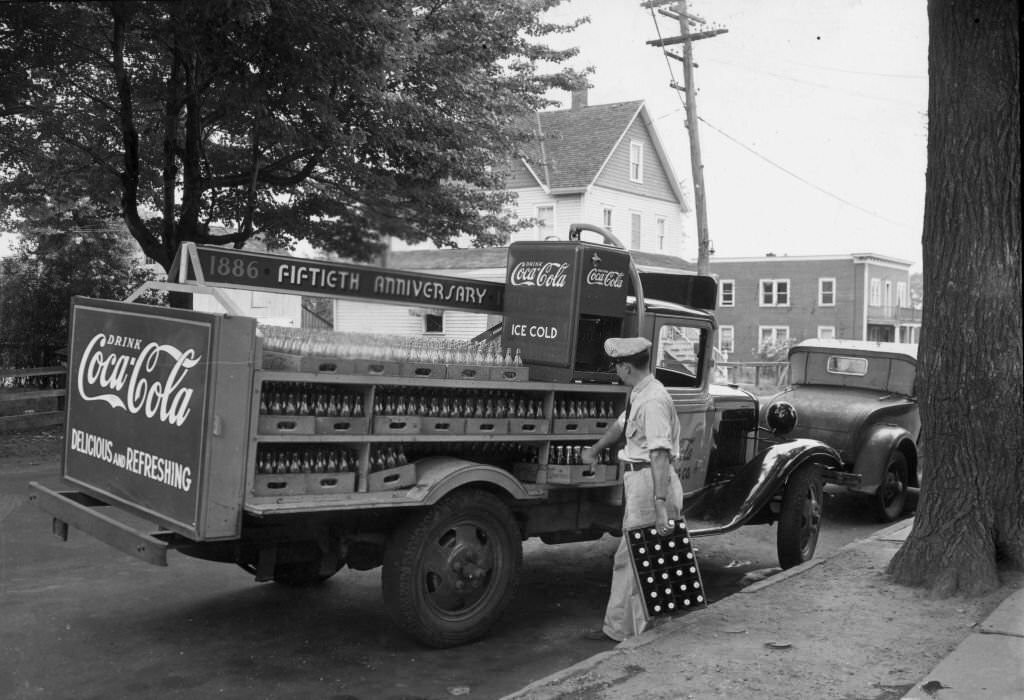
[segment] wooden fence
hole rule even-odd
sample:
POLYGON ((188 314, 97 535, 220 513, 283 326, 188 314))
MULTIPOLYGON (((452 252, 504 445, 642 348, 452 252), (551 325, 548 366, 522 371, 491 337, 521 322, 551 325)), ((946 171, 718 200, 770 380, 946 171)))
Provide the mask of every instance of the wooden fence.
POLYGON ((51 367, 20 369, 0 369, 0 434, 63 425, 65 412, 67 368, 59 366, 51 367))

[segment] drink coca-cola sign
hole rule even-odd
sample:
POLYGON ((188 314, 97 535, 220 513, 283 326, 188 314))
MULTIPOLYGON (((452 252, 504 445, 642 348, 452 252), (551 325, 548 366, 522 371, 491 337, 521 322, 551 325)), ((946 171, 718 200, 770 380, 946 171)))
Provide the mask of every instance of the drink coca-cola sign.
POLYGON ((202 483, 214 317, 194 312, 123 303, 76 299, 73 306, 69 363, 65 457, 65 477, 102 494, 164 516, 168 525, 179 524, 184 532, 195 526, 202 483))
POLYGON ((178 427, 183 426, 192 412, 191 404, 196 391, 186 385, 188 373, 199 364, 202 357, 195 348, 179 348, 171 344, 152 341, 144 343, 143 339, 97 332, 88 342, 79 361, 75 387, 80 398, 86 402, 101 401, 113 408, 178 427))
POLYGON ((509 283, 513 286, 549 288, 565 288, 569 273, 569 262, 521 261, 514 266, 509 275, 509 283))

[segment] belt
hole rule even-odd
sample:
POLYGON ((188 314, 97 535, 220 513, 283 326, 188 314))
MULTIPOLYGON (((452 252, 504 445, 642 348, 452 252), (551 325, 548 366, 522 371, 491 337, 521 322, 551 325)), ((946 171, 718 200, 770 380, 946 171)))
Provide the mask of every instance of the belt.
POLYGON ((622 462, 621 464, 624 471, 639 471, 644 469, 650 467, 650 462, 622 462))

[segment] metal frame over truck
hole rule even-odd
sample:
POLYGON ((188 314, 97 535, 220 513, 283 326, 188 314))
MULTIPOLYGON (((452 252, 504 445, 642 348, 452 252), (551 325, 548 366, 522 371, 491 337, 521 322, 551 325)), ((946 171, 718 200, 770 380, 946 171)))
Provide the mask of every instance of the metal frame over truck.
POLYGON ((346 565, 360 570, 381 566, 386 607, 398 625, 426 645, 451 646, 480 637, 493 625, 515 592, 522 563, 522 540, 536 535, 549 543, 594 539, 621 529, 621 476, 612 455, 598 466, 579 464, 579 448, 596 441, 624 407, 626 395, 599 352, 605 337, 641 333, 654 341, 656 371, 674 398, 686 440, 680 466, 693 536, 716 534, 753 522, 779 522, 779 560, 788 567, 812 557, 820 523, 822 479, 840 479, 838 454, 817 440, 763 440, 757 429, 757 399, 736 389, 710 388, 715 282, 710 277, 639 272, 624 249, 579 241, 580 225, 567 242, 512 244, 505 284, 198 246, 183 245, 168 283, 149 283, 161 289, 214 294, 229 313, 211 314, 76 297, 72 309, 66 436, 62 475, 76 490, 57 492, 33 482, 31 498, 54 518, 55 532, 65 538, 71 525, 150 563, 166 565, 166 550, 242 566, 259 580, 297 586, 322 581, 346 565), (223 288, 253 289, 471 310, 504 316, 501 353, 493 340, 479 344, 354 344, 336 336, 277 332, 239 314, 223 288), (156 526, 144 532, 119 513, 142 517, 156 526))

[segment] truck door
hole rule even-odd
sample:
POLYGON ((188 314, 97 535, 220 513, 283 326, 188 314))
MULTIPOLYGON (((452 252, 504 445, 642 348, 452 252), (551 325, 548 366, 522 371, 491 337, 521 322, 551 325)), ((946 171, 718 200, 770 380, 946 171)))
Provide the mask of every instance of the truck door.
POLYGON ((709 356, 712 335, 711 328, 694 320, 658 316, 654 320, 654 360, 656 376, 665 386, 672 397, 681 425, 680 448, 681 455, 676 466, 686 495, 705 486, 710 448, 710 430, 713 406, 708 390, 709 356))

